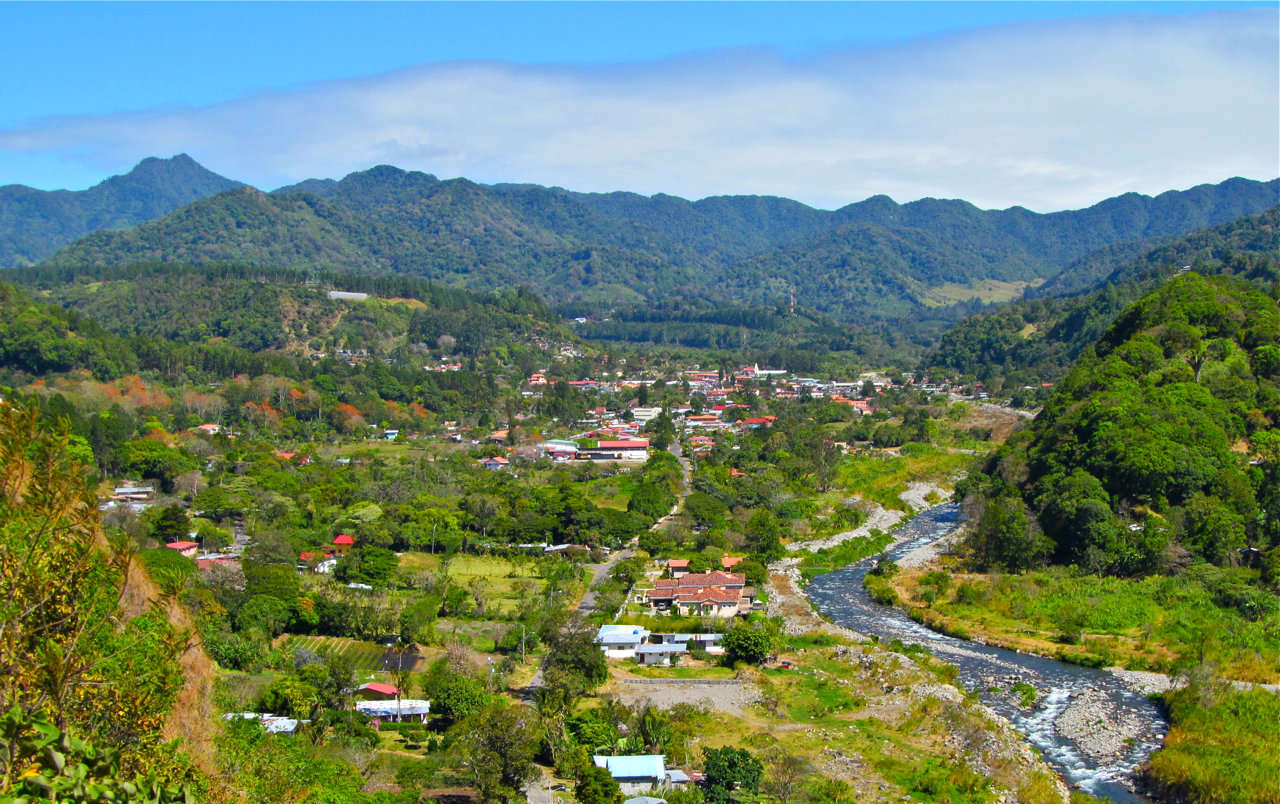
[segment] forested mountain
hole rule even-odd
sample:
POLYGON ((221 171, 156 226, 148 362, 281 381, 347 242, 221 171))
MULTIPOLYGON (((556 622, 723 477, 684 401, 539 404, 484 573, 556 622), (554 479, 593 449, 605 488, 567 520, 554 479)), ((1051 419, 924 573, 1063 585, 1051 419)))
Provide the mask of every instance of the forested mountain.
POLYGON ((1186 267, 1202 274, 1224 273, 1241 276, 1264 285, 1280 281, 1280 207, 1274 207, 1261 214, 1241 218, 1167 243, 1107 273, 1103 286, 1087 293, 1065 298, 1046 297, 1021 300, 987 313, 980 313, 967 318, 942 336, 939 347, 922 361, 921 368, 937 366, 961 374, 972 374, 987 382, 1002 381, 1006 386, 1057 380, 1065 374, 1073 360, 1091 343, 1099 338, 1124 307, 1186 267))
POLYGON ((1077 565, 1086 571, 1130 575, 1165 570, 1197 560, 1227 566, 1241 562, 1244 547, 1268 551, 1280 545, 1280 443, 1275 426, 1280 420, 1280 316, 1275 299, 1237 278, 1190 273, 1176 277, 1124 310, 1096 345, 1086 350, 1029 429, 1007 443, 968 484, 977 555, 987 565, 1018 569, 1048 561, 1077 565))
POLYGON ((192 202, 237 187, 240 183, 212 173, 183 153, 168 159, 147 158, 126 174, 112 177, 85 191, 42 191, 19 185, 0 186, 0 268, 34 264, 53 254, 57 249, 95 231, 109 229, 124 229, 161 216, 192 202))
POLYGON ((1151 198, 1130 193, 1080 211, 1041 215, 1019 208, 987 212, 962 201, 925 200, 899 205, 882 195, 830 212, 771 197, 716 197, 695 202, 664 195, 645 197, 627 193, 587 194, 531 185, 483 185, 382 166, 335 181, 311 180, 266 195, 246 188, 210 198, 126 232, 99 232, 53 256, 50 265, 127 264, 145 260, 202 264, 227 260, 249 265, 412 275, 453 286, 485 290, 527 286, 552 302, 581 302, 604 307, 687 297, 755 306, 790 305, 791 299, 843 322, 920 320, 927 311, 983 295, 974 284, 984 280, 1010 283, 1013 290, 1052 276, 1072 261, 1105 247, 1179 234, 1273 206, 1280 200, 1280 180, 1265 183, 1239 179, 1151 198))
POLYGON ((342 377, 389 400, 406 404, 416 398, 453 399, 460 393, 478 401, 488 398, 474 371, 427 372, 422 367, 442 356, 472 365, 500 348, 504 357, 527 371, 546 359, 545 346, 572 337, 539 299, 524 291, 488 295, 432 286, 420 280, 298 273, 224 265, 203 267, 148 265, 99 269, 98 281, 65 283, 56 268, 18 269, 8 276, 42 291, 40 300, 14 285, 0 283, 0 381, 16 383, 23 378, 87 369, 99 380, 111 380, 148 370, 175 381, 269 374, 301 380, 322 376, 342 377), (377 294, 364 301, 340 301, 329 299, 322 287, 377 294))

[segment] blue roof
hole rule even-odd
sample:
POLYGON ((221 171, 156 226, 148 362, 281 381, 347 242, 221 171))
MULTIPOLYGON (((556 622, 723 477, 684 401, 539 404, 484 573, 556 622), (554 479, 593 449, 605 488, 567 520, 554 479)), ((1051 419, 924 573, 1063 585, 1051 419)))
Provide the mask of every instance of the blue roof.
POLYGON ((642 627, 629 625, 608 624, 600 626, 595 642, 601 643, 605 642, 638 644, 646 640, 650 632, 642 627))
POLYGON ((593 756, 593 761, 596 766, 607 769, 613 778, 652 778, 665 781, 665 755, 637 755, 635 756, 593 756))
POLYGON ((651 644, 641 645, 636 648, 636 654, 643 654, 680 653, 687 651, 687 646, 681 642, 676 644, 650 645, 651 644))

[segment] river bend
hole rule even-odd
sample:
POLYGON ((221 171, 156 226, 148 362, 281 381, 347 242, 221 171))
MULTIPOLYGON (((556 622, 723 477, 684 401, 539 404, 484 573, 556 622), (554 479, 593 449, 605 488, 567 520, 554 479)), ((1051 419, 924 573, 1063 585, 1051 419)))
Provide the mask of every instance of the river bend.
MULTIPOLYGON (((1158 746, 1169 725, 1156 706, 1112 674, 1001 648, 987 646, 940 634, 915 622, 898 609, 874 603, 863 587, 864 577, 879 557, 873 557, 858 564, 813 578, 806 591, 820 613, 834 623, 860 633, 922 646, 960 669, 960 683, 977 693, 984 704, 1009 720, 1068 782, 1089 794, 1125 804, 1139 804, 1150 800, 1134 791, 1135 772, 1158 746), (1029 709, 1020 708, 1013 695, 989 692, 993 685, 1006 691, 1015 679, 1033 685, 1042 697, 1029 709), (1120 742, 1114 730, 1097 729, 1100 719, 1125 725, 1119 732, 1128 737, 1120 742)), ((881 556, 895 560, 956 530, 960 520, 959 506, 951 502, 924 511, 898 530, 899 541, 881 556)))

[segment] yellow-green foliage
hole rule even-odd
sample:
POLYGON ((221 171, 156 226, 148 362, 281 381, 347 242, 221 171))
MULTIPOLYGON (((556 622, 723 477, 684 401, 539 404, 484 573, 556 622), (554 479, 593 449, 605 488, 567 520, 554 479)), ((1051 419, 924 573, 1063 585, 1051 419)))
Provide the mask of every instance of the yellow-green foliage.
MULTIPOLYGON (((128 554, 109 547, 100 529, 95 498, 84 481, 81 468, 67 459, 66 436, 40 430, 35 411, 0 404, 0 624, 0 711, 19 710, 28 716, 46 714, 70 733, 93 741, 101 749, 121 750, 121 767, 127 774, 151 769, 168 752, 160 751, 160 730, 183 679, 174 660, 185 637, 174 634, 164 614, 135 605, 133 611, 121 611, 120 600, 126 581, 128 554)), ((10 753, 0 775, 0 791, 6 790, 32 758, 10 753)))
POLYGON ((923 443, 912 443, 902 446, 900 455, 883 452, 860 453, 841 463, 837 486, 847 493, 856 493, 889 509, 904 510, 907 506, 898 496, 912 482, 926 481, 948 483, 972 458, 964 453, 954 453, 923 443))
MULTIPOLYGON (((1276 636, 1280 615, 1248 604, 1267 595, 1247 582, 1248 571, 1199 565, 1175 577, 1153 576, 1140 579, 1073 575, 1061 570, 1036 571, 1020 575, 997 575, 986 581, 966 581, 956 586, 950 600, 940 595, 931 607, 947 617, 1014 634, 1031 627, 1063 642, 1089 641, 1090 635, 1116 637, 1105 648, 1117 653, 1102 658, 1163 671, 1175 671, 1195 662, 1207 660, 1217 664, 1220 675, 1263 683, 1280 679, 1280 640, 1276 636)), ((1096 650, 1104 649, 1095 639, 1096 650)))
POLYGON ((1276 750, 1280 743, 1280 697, 1263 690, 1240 691, 1221 687, 1193 686, 1165 695, 1174 726, 1167 736, 1165 747, 1154 756, 1147 774, 1148 779, 1166 800, 1176 800, 1197 804, 1272 804, 1280 800, 1280 756, 1276 750))

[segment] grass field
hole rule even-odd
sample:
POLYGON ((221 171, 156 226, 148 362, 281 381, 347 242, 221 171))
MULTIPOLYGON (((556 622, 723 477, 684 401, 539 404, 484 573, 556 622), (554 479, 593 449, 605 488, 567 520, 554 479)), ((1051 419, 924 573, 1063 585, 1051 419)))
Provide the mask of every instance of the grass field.
POLYGON ((407 571, 440 573, 446 570, 453 583, 469 590, 478 579, 485 584, 487 598, 486 611, 493 614, 515 612, 524 597, 541 594, 546 584, 538 575, 539 565, 535 559, 522 560, 493 556, 453 555, 445 565, 443 556, 409 551, 400 557, 400 568, 407 571))
MULTIPOLYGON (((383 659, 388 650, 386 646, 352 639, 320 636, 296 635, 289 634, 283 637, 279 646, 288 650, 305 649, 322 654, 342 655, 351 658, 357 678, 384 670, 383 659)), ((423 668, 415 666, 409 669, 418 670, 423 668)))
POLYGON ((861 453, 852 456, 841 464, 836 485, 841 495, 856 494, 873 501, 888 509, 905 510, 907 505, 897 496, 913 482, 932 482, 950 487, 955 475, 973 460, 972 456, 925 444, 913 443, 902 446, 898 455, 881 451, 861 453))
POLYGON ((1280 760, 1275 749, 1280 742, 1280 697, 1262 690, 1240 691, 1213 684, 1205 686, 1194 686, 1166 694, 1165 698, 1173 723, 1164 748, 1153 756, 1147 778, 1165 800, 1210 804, 1269 804, 1280 800, 1280 760))
POLYGON ((1232 578, 1230 572, 1204 567, 1179 577, 1154 576, 1138 579, 1073 575, 1058 568, 1017 575, 953 575, 940 590, 936 583, 945 573, 901 572, 891 580, 896 592, 919 619, 941 630, 1043 655, 1057 655, 1082 663, 1114 664, 1169 673, 1205 660, 1216 664, 1218 675, 1245 681, 1272 683, 1280 681, 1280 640, 1276 637, 1279 615, 1271 614, 1251 620, 1235 609, 1217 604, 1232 578))

